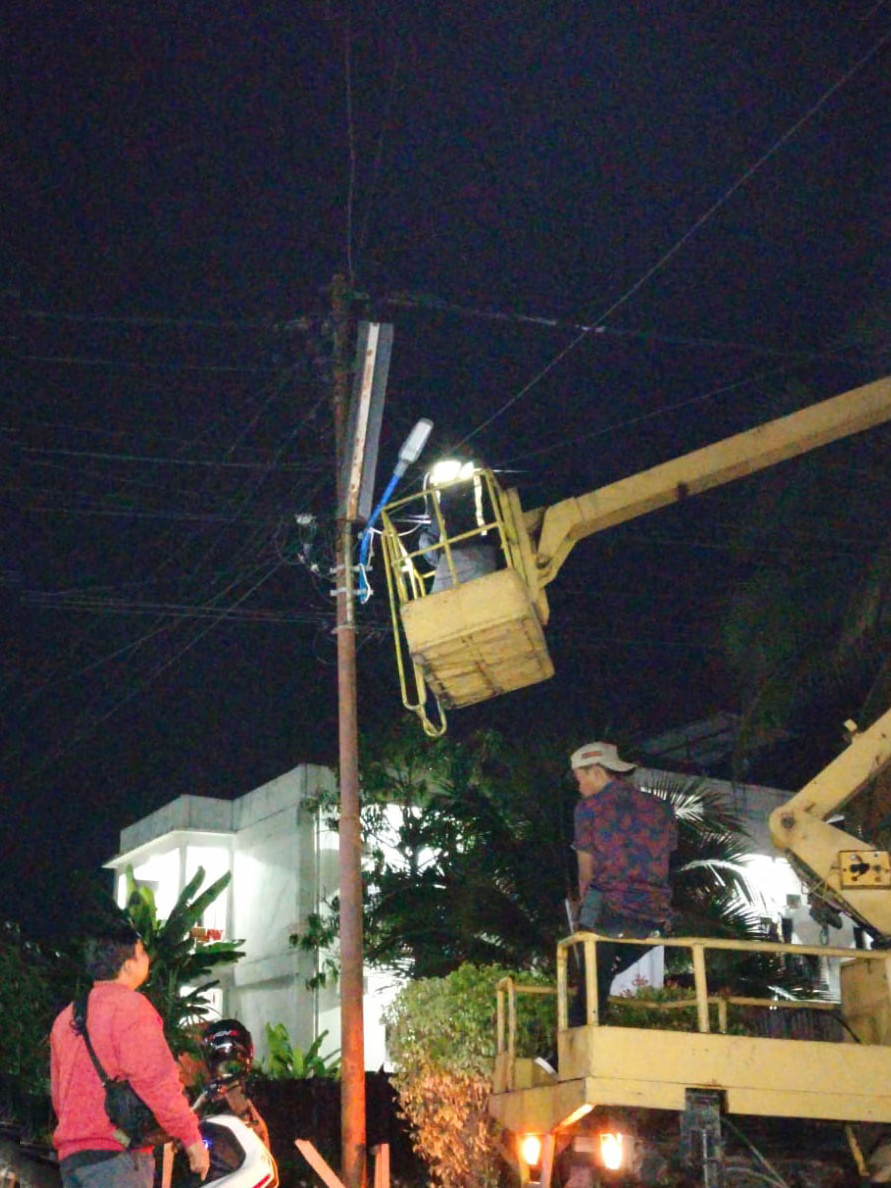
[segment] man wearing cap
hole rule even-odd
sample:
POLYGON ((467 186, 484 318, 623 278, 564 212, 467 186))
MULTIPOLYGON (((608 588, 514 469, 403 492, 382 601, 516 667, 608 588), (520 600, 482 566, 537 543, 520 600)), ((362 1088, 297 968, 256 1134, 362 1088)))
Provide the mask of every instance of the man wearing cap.
MULTIPOLYGON (((614 744, 595 741, 577 749, 571 757, 571 767, 580 792, 574 819, 574 847, 577 851, 580 905, 578 927, 608 936, 641 938, 665 932, 670 920, 669 858, 677 843, 677 826, 669 803, 643 791, 619 774, 632 771, 636 766, 621 759, 614 744)), ((604 1023, 613 979, 643 956, 640 947, 606 942, 597 945, 598 1021, 604 1023)), ((569 1012, 570 1027, 586 1023, 584 977, 569 1012)))

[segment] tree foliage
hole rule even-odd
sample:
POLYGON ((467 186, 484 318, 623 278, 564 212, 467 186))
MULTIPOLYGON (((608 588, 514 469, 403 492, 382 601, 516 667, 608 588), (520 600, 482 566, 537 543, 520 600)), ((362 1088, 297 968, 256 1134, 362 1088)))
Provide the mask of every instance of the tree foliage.
POLYGON ((48 1036, 53 1017, 54 999, 46 957, 36 943, 22 939, 17 924, 6 921, 0 929, 0 1011, 6 1024, 7 1042, 0 1046, 0 1073, 6 1078, 17 1081, 21 1093, 38 1093, 46 1091, 48 1083, 48 1036))
POLYGON ((676 933, 684 935, 751 936, 759 926, 758 896, 746 876, 743 863, 748 853, 746 832, 739 817, 719 792, 705 779, 664 772, 647 784, 647 791, 671 804, 678 826, 678 848, 673 857, 671 870, 672 902, 676 933))
POLYGON ((327 1030, 320 1033, 306 1051, 293 1047, 287 1027, 281 1023, 273 1025, 267 1022, 265 1027, 268 1057, 256 1066, 256 1072, 271 1080, 302 1080, 316 1078, 338 1079, 340 1075, 340 1064, 339 1053, 322 1056, 321 1049, 328 1034, 327 1030))
MULTIPOLYGON (((433 1181, 442 1188, 494 1188, 498 1181, 499 1161, 494 1125, 487 1111, 495 1049, 495 986, 510 971, 504 967, 464 964, 444 978, 418 980, 408 983, 385 1014, 390 1054, 394 1064, 393 1080, 402 1112, 412 1128, 418 1153, 428 1164, 433 1181)), ((519 1013, 520 1050, 541 1050, 542 1037, 553 1032, 553 999, 535 996, 530 1009, 519 1013)), ((513 973, 518 981, 539 982, 542 975, 513 973)))
POLYGON ((841 744, 841 723, 852 717, 864 728, 891 703, 891 540, 886 513, 891 495, 891 469, 887 464, 891 430, 886 426, 858 436, 855 442, 840 442, 767 475, 749 501, 741 506, 740 522, 731 538, 735 588, 723 625, 723 648, 739 690, 743 712, 737 760, 740 769, 763 747, 780 737, 799 735, 809 743, 811 753, 822 738, 841 744))
POLYGON ((369 858, 366 933, 369 960, 425 977, 448 973, 462 963, 521 965, 552 963, 553 939, 561 924, 561 904, 569 889, 567 800, 560 790, 561 775, 552 758, 530 748, 510 749, 496 732, 481 732, 466 740, 442 739, 431 744, 413 729, 397 734, 383 754, 363 764, 363 824, 369 858))
MULTIPOLYGON (((858 436, 856 442, 838 443, 779 470, 758 486, 754 506, 746 506, 734 539, 737 585, 722 628, 725 652, 738 684, 743 712, 734 765, 739 773, 798 787, 834 758, 846 743, 843 724, 852 718, 861 729, 869 726, 891 706, 891 543, 887 512, 891 496, 891 469, 888 465, 891 430, 887 425, 858 436)), ((845 828, 870 846, 891 847, 891 772, 887 770, 845 806, 845 828)), ((866 336, 888 323, 887 306, 863 329, 866 336)), ((820 906, 820 886, 812 886, 812 906, 820 906)))
MULTIPOLYGON (((465 963, 554 970, 556 937, 567 933, 564 899, 575 895, 576 865, 571 848, 573 808, 578 797, 564 760, 569 747, 559 740, 509 742, 492 730, 463 739, 444 738, 431 743, 412 726, 399 729, 362 763, 362 826, 366 857, 365 908, 365 960, 418 977, 444 976, 465 963)), ((671 801, 678 818, 680 843, 674 875, 678 928, 686 933, 754 936, 759 914, 744 905, 753 896, 740 866, 746 844, 740 822, 719 795, 706 782, 667 776, 651 791, 671 801)), ((301 946, 319 943, 320 930, 316 927, 294 941, 301 946)), ((326 918, 323 940, 330 943, 336 931, 336 916, 326 918)), ((326 801, 319 810, 334 813, 334 801, 326 801)))

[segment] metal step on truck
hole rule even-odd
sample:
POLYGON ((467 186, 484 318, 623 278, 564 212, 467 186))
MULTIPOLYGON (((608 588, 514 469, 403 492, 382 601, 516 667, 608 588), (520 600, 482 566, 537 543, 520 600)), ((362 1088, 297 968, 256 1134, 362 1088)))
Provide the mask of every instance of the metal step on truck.
POLYGON ((590 1188, 611 1183, 737 1185, 816 1188, 825 1183, 891 1183, 891 862, 888 851, 862 839, 863 823, 878 823, 883 837, 891 812, 891 710, 861 734, 849 723, 849 746, 828 767, 770 817, 772 838, 826 905, 847 913, 872 941, 864 950, 692 937, 657 938, 627 943, 686 951, 692 984, 683 997, 664 1001, 625 997, 623 1014, 640 1011, 641 1026, 602 1025, 598 1019, 596 965, 599 936, 579 931, 558 942, 556 988, 521 985, 509 977, 498 984, 496 1055, 489 1112, 501 1132, 501 1148, 522 1187, 590 1188), (786 962, 825 957, 840 962, 840 1000, 740 996, 723 992, 712 969, 730 949, 786 962), (522 1011, 541 993, 556 994, 556 1068, 550 1073, 517 1045, 522 1011), (587 1017, 584 1026, 568 1026, 571 980, 584 961, 587 1017), (807 1164, 824 1142, 841 1153, 840 1180, 822 1178, 807 1164), (784 1163, 792 1159, 797 1171, 791 1176, 748 1135, 765 1133, 773 1125, 784 1163), (742 1165, 727 1162, 730 1144, 750 1149, 742 1165), (858 833, 848 833, 835 822, 842 809, 858 833))

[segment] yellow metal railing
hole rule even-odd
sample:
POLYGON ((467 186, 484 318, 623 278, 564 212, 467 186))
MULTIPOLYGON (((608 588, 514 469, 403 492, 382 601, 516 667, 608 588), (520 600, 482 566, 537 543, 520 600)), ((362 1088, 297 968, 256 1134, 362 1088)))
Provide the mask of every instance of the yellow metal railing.
POLYGON ((465 479, 437 488, 429 487, 389 503, 382 511, 382 542, 385 563, 394 594, 399 606, 429 594, 436 566, 430 562, 430 555, 444 554, 453 581, 457 584, 458 580, 452 550, 455 545, 474 540, 495 537, 506 564, 512 568, 518 568, 518 550, 504 493, 491 471, 480 469, 474 475, 486 490, 485 505, 492 513, 471 530, 449 535, 441 510, 437 492, 468 483, 465 479), (406 547, 405 540, 410 536, 419 534, 423 528, 435 526, 437 539, 418 547, 406 547), (408 523, 409 527, 400 527, 400 522, 408 523))
POLYGON ((771 998, 709 993, 706 960, 707 951, 731 951, 773 955, 816 956, 848 961, 885 963, 887 981, 891 986, 891 952, 769 942, 708 938, 657 937, 624 941, 587 932, 577 932, 557 943, 557 987, 519 984, 510 975, 500 980, 496 988, 496 1052, 512 1067, 517 1056, 517 1001, 521 996, 549 994, 557 996, 557 1027, 559 1032, 568 1028, 568 969, 570 951, 577 946, 583 950, 586 976, 587 1018, 589 1025, 598 1025, 596 978, 596 948, 599 941, 654 947, 686 948, 690 951, 694 983, 692 997, 665 1001, 631 997, 622 997, 622 1004, 643 1011, 669 1012, 696 1008, 696 1031, 703 1033, 711 1032, 710 1008, 716 1008, 718 1031, 724 1035, 728 1028, 728 1008, 732 1006, 836 1013, 840 1004, 823 999, 771 998))
POLYGON ((498 568, 514 569, 526 583, 527 575, 511 505, 491 471, 478 469, 471 480, 463 479, 437 488, 429 487, 389 503, 382 511, 382 545, 401 694, 404 706, 419 717, 427 734, 434 738, 446 732, 446 721, 442 701, 428 679, 430 674, 416 661, 406 640, 403 608, 431 595, 440 556, 445 559, 453 588, 462 584, 452 551, 468 543, 484 541, 500 554, 498 568), (479 510, 486 512, 474 528, 450 535, 440 505, 440 493, 468 482, 480 484, 479 510), (434 539, 421 543, 419 537, 425 527, 434 539), (432 718, 428 711, 434 704, 437 712, 432 718))

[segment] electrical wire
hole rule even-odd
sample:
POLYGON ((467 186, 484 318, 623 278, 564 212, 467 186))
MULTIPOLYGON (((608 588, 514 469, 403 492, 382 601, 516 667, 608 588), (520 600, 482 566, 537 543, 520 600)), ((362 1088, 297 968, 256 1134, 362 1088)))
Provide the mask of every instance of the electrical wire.
POLYGON ((677 411, 707 402, 717 397, 768 379, 774 379, 788 373, 788 367, 759 372, 754 375, 730 382, 691 397, 661 406, 648 412, 581 434, 575 434, 552 444, 511 456, 503 461, 505 465, 552 453, 606 435, 614 435, 618 432, 677 411))
MULTIPOLYGON (((91 451, 44 447, 21 446, 22 455, 43 455, 138 463, 154 466, 206 467, 217 469, 229 469, 269 470, 271 464, 269 459, 247 462, 224 459, 195 459, 115 453, 106 451, 91 451)), ((273 464, 278 472, 319 473, 324 469, 320 462, 285 462, 277 461, 273 464)))
POLYGON ((888 0, 878 0, 863 17, 859 18, 859 23, 863 24, 870 20, 879 10, 884 7, 888 0))
POLYGON ((217 622, 235 620, 247 622, 293 624, 309 623, 317 624, 323 619, 329 623, 331 617, 305 613, 263 610, 249 610, 237 606, 220 609, 199 605, 137 601, 113 597, 68 596, 40 591, 24 591, 21 596, 23 605, 32 606, 42 609, 91 611, 104 614, 163 615, 178 619, 195 618, 216 618, 217 622))
MULTIPOLYGON (((43 670, 32 684, 36 689, 36 696, 49 688, 57 687, 65 677, 66 670, 70 668, 70 663, 91 636, 95 634, 96 627, 93 623, 79 636, 69 648, 66 656, 53 658, 52 663, 44 666, 43 670)), ((169 625, 169 618, 161 618, 155 624, 152 629, 123 649, 115 649, 111 656, 124 653, 133 658, 148 641, 160 637, 169 625)), ((254 413, 250 423, 255 423, 269 405, 270 401, 268 397, 254 413)), ((194 439, 181 445, 181 449, 190 449, 201 439, 194 439)), ((241 433, 235 442, 239 442, 247 431, 248 426, 242 426, 241 433)), ((120 483, 133 481, 119 475, 116 481, 120 483)), ((180 547, 187 547, 179 537, 180 547)), ((278 395, 274 388, 271 399, 278 395)), ((93 508, 94 513, 98 513, 100 509, 93 508)), ((131 670, 127 670, 127 676, 131 676, 131 670)), ((88 664, 87 669, 95 667, 88 664)), ((193 535, 193 540, 197 541, 197 537, 193 535)), ((144 432, 139 437, 144 438, 144 432)))
MULTIPOLYGON (((163 616, 131 646, 121 649, 116 649, 112 656, 126 653, 131 664, 134 656, 150 642, 168 632, 170 628, 170 616, 163 616)), ((270 408, 272 403, 282 392, 288 377, 280 377, 280 381, 273 389, 265 401, 259 406, 250 420, 243 426, 227 452, 232 452, 258 422, 261 416, 270 408)), ((239 581, 244 579, 245 572, 239 573, 236 568, 234 580, 225 585, 226 579, 221 572, 211 587, 203 592, 204 601, 218 600, 231 590, 239 581)), ((274 470, 282 452, 301 427, 303 422, 298 422, 283 444, 271 459, 266 469, 254 481, 244 499, 248 499, 255 495, 259 485, 263 480, 264 475, 274 470)), ((246 549, 257 545, 258 536, 256 530, 250 541, 235 558, 229 557, 228 573, 233 574, 233 561, 236 565, 244 560, 246 549)), ((175 552, 157 567, 154 574, 150 580, 157 580, 165 567, 170 565, 176 558, 175 552)), ((58 677, 53 675, 36 692, 35 696, 50 686, 58 677)), ((211 551, 205 551, 203 562, 205 569, 209 562, 215 546, 212 542, 211 551)), ((191 568, 190 578, 194 576, 201 568, 200 564, 191 568)), ((317 402, 305 419, 310 419, 318 406, 317 402)), ((181 554, 187 544, 182 546, 176 551, 181 554)), ((98 725, 105 720, 104 716, 94 723, 98 725)), ((265 540, 265 531, 259 535, 265 540)), ((195 638, 196 640, 204 633, 200 633, 195 638)), ((242 511, 246 505, 243 500, 242 511)), ((235 504, 236 511, 239 506, 235 504)), ((32 695, 31 702, 35 699, 32 695)))
MULTIPOLYGON (((168 631, 170 626, 170 621, 167 615, 163 618, 137 640, 134 645, 123 649, 128 655, 131 662, 134 654, 148 642, 158 637, 168 631)), ((213 603, 218 603, 220 599, 227 594, 239 582, 245 579, 247 571, 239 574, 236 577, 226 588, 212 595, 213 603)), ((105 715, 96 721, 94 725, 99 725, 109 715, 105 715)), ((200 631, 195 637, 194 642, 205 633, 200 631)), ((188 643, 178 654, 182 654, 188 649, 188 643)), ((226 617, 228 614, 229 607, 223 613, 221 617, 226 617)), ((124 704, 127 699, 126 697, 118 704, 124 704)), ((121 650, 119 648, 115 654, 120 654, 121 650)), ((280 563, 276 561, 276 569, 280 563)), ((251 592, 256 587, 252 587, 251 592)))
MULTIPOLYGON (((185 329, 198 328, 226 330, 238 329, 251 330, 268 330, 276 328, 276 323, 272 321, 217 320, 200 318, 174 318, 163 316, 82 314, 74 311, 23 310, 19 316, 36 321, 63 321, 95 325, 122 325, 146 328, 161 327, 172 327, 185 329)), ((301 319, 289 320, 289 326, 300 326, 301 319)), ((310 319, 302 319, 308 328, 310 319)))
MULTIPOLYGON (((752 165, 747 168, 691 226, 636 282, 592 320, 592 326, 597 327, 624 305, 654 276, 661 271, 674 257, 728 201, 740 189, 852 79, 864 68, 891 39, 890 29, 824 92, 752 165)), ((578 333, 557 355, 514 395, 459 443, 463 445, 489 426, 530 391, 568 355, 576 349, 590 334, 591 330, 586 328, 578 333)))
POLYGON ((155 666, 146 676, 134 683, 100 716, 94 716, 82 725, 76 725, 74 731, 66 741, 48 749, 43 759, 30 769, 22 772, 22 783, 28 784, 41 775, 49 767, 56 763, 137 695, 154 682, 189 651, 222 620, 227 612, 239 606, 268 580, 281 566, 277 560, 262 576, 229 607, 212 619, 208 625, 199 631, 170 657, 155 666))
POLYGON ((179 511, 156 509, 151 511, 133 507, 106 508, 102 507, 74 507, 55 505, 40 506, 26 505, 22 511, 28 514, 93 517, 127 519, 168 521, 181 523, 188 522, 199 522, 206 525, 221 524, 249 526, 267 525, 280 522, 280 510, 270 511, 266 517, 225 515, 220 513, 179 511))
POLYGON ((348 182, 347 186, 345 240, 347 272, 350 287, 354 286, 355 282, 353 262, 353 214, 356 180, 356 157, 355 134, 352 99, 352 61, 351 48, 352 30, 351 15, 347 12, 344 21, 343 29, 344 43, 344 66, 345 109, 348 154, 348 182))
POLYGON ((356 244, 356 260, 357 264, 365 245, 370 217, 374 204, 375 194, 381 171, 385 138, 395 98, 397 82, 401 67, 401 40, 397 40, 390 77, 375 154, 372 166, 364 212, 356 244))
POLYGON ((21 362, 71 366, 77 366, 129 370, 158 370, 182 372, 236 373, 269 375, 275 373, 276 369, 269 367, 253 367, 230 365, 188 364, 165 362, 113 360, 92 357, 27 355, 22 357, 21 362))
POLYGON ((776 348, 749 343, 703 336, 686 336, 630 327, 616 327, 599 324, 582 324, 547 315, 533 315, 459 305, 425 293, 403 292, 384 298, 382 304, 406 308, 421 309, 428 308, 466 318, 493 321, 587 334, 592 333, 609 337, 632 338, 700 349, 725 350, 737 350, 751 354, 813 362, 830 361, 851 361, 852 352, 858 352, 863 357, 869 358, 883 351, 868 351, 854 343, 843 354, 839 351, 822 352, 776 348))
POLYGON ((372 539, 373 527, 399 481, 401 473, 397 472, 392 474, 383 494, 377 504, 369 519, 361 538, 358 570, 359 580, 358 596, 360 603, 365 604, 371 597, 373 592, 367 577, 372 539))
POLYGON ((765 1180, 779 1188, 791 1188, 788 1183, 749 1139, 740 1128, 733 1123, 725 1116, 722 1121, 750 1150, 765 1170, 765 1180))

